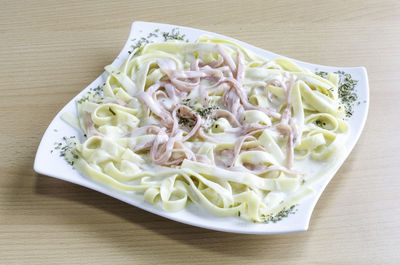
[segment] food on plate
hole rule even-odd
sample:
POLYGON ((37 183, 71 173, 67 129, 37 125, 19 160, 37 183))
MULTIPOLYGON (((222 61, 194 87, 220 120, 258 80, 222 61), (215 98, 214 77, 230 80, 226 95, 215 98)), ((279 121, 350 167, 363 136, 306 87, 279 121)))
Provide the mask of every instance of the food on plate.
POLYGON ((171 41, 159 43, 150 43, 131 52, 127 60, 119 69, 109 66, 105 68, 108 75, 104 86, 93 89, 77 102, 77 117, 63 115, 64 119, 83 132, 85 139, 81 142, 74 138, 68 139, 68 147, 63 155, 85 176, 120 190, 142 194, 146 201, 159 205, 167 211, 178 211, 184 209, 188 203, 194 203, 219 216, 239 216, 249 221, 264 222, 279 220, 280 216, 290 213, 295 204, 312 192, 311 183, 335 163, 347 136, 346 110, 338 95, 340 76, 336 73, 327 73, 322 77, 288 59, 282 58, 269 59, 258 55, 233 42, 204 35, 193 43, 171 41))

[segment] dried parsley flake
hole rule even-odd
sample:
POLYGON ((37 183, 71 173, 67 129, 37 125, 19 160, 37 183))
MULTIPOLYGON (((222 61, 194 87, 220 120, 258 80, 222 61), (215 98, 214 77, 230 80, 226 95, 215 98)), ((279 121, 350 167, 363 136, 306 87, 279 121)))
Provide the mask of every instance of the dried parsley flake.
POLYGON ((283 208, 281 211, 274 215, 263 216, 264 218, 264 222, 267 223, 271 223, 269 222, 275 223, 282 220, 282 219, 287 217, 291 214, 295 214, 296 211, 295 206, 296 205, 293 205, 288 208, 283 208))
MULTIPOLYGON (((339 78, 338 91, 338 96, 340 99, 345 109, 346 117, 351 117, 354 112, 353 108, 355 103, 357 102, 358 98, 357 92, 355 88, 358 82, 358 80, 354 80, 351 75, 351 74, 346 73, 343 71, 338 71, 334 73, 337 74, 339 78)), ((327 72, 321 71, 316 71, 315 74, 323 78, 327 78, 328 74, 327 72)))

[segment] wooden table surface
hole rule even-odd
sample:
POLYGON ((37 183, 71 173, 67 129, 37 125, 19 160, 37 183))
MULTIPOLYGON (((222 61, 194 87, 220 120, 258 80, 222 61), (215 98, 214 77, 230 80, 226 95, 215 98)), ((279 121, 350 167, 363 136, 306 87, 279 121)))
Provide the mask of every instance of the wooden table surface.
POLYGON ((3 1, 1 2, 0 31, 0 122, 0 264, 215 264, 400 264, 400 190, 400 103, 400 5, 398 1, 179 1, 54 1, 3 1), (365 66, 368 72, 371 90, 370 112, 365 129, 356 147, 321 197, 313 214, 309 231, 301 233, 267 236, 232 234, 205 230, 167 220, 85 188, 34 173, 33 162, 36 150, 43 133, 54 115, 77 93, 97 77, 119 52, 127 38, 131 23, 136 20, 160 22, 194 27, 227 35, 283 55, 318 64, 346 66, 365 66))

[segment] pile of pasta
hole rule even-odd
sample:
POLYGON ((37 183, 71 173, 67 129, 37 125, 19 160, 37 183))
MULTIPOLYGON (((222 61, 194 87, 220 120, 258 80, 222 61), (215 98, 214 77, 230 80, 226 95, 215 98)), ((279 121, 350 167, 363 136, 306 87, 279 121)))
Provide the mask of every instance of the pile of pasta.
POLYGON ((86 135, 85 141, 74 143, 74 166, 86 176, 120 190, 142 194, 147 202, 156 204, 168 211, 178 211, 184 209, 188 203, 194 203, 219 216, 236 216, 256 222, 263 222, 281 210, 294 204, 312 192, 308 182, 313 176, 307 169, 311 165, 328 165, 334 163, 345 138, 347 129, 342 106, 338 98, 338 77, 334 72, 323 78, 287 59, 281 58, 270 60, 257 55, 233 42, 202 35, 195 43, 172 42, 152 43, 134 51, 119 69, 107 65, 108 78, 100 91, 87 94, 85 99, 77 102, 78 118, 74 120, 66 118, 86 135))

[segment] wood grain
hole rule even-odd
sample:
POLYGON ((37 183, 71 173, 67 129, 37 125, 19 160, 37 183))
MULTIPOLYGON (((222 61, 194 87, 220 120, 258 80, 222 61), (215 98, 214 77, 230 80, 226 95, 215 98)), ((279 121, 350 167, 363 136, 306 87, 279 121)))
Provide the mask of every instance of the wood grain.
POLYGON ((399 142, 400 54, 400 5, 398 1, 210 1, 140 1, 1 1, 0 32, 0 64, 2 72, 0 86, 0 236, 0 264, 292 264, 400 264, 400 210, 398 206, 400 183, 399 142), (131 22, 137 20, 150 21, 189 26, 228 35, 283 55, 318 64, 348 66, 366 66, 369 75, 371 91, 370 113, 365 130, 353 152, 325 191, 314 212, 309 232, 269 236, 240 235, 210 231, 181 224, 153 215, 91 190, 34 173, 32 168, 35 152, 44 131, 54 115, 77 93, 101 73, 104 66, 110 63, 119 52, 126 40, 131 22))

